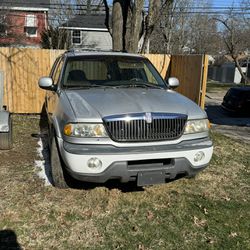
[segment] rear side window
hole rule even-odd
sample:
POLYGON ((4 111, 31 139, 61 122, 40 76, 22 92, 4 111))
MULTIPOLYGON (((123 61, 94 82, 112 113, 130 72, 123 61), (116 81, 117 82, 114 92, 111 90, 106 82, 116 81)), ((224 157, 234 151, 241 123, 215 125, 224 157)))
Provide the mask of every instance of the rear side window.
POLYGON ((63 65, 64 61, 61 57, 57 62, 51 75, 52 81, 53 79, 53 84, 56 85, 57 85, 59 80, 63 65))

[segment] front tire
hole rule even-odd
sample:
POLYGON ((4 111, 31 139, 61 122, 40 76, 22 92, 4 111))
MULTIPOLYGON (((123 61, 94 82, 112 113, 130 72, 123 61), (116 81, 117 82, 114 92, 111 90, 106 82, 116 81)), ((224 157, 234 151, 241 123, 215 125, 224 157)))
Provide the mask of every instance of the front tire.
POLYGON ((60 157, 59 153, 58 148, 55 137, 53 135, 50 151, 51 169, 53 182, 54 186, 58 188, 68 188, 69 186, 67 182, 67 179, 68 175, 65 170, 64 167, 64 165, 60 157))

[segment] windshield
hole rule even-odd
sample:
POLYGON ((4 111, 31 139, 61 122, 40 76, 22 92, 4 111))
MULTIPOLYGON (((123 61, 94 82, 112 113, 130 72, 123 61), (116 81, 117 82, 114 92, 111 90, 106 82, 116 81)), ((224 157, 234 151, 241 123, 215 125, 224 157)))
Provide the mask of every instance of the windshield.
POLYGON ((82 87, 90 88, 91 87, 129 87, 166 88, 165 82, 149 61, 143 58, 123 56, 108 56, 84 56, 68 57, 62 79, 63 87, 67 88, 82 87))

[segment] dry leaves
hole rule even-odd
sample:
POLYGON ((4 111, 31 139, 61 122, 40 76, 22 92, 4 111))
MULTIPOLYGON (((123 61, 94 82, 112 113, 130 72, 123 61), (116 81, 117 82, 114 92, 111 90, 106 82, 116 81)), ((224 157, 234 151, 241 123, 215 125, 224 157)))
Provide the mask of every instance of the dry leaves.
POLYGON ((229 236, 229 237, 234 238, 238 236, 239 235, 235 232, 231 232, 229 236))
POLYGON ((154 217, 154 214, 150 211, 149 210, 147 214, 147 218, 150 222, 154 217))
POLYGON ((207 221, 208 220, 202 219, 200 219, 195 216, 194 215, 193 220, 195 225, 199 227, 204 227, 206 225, 207 221))

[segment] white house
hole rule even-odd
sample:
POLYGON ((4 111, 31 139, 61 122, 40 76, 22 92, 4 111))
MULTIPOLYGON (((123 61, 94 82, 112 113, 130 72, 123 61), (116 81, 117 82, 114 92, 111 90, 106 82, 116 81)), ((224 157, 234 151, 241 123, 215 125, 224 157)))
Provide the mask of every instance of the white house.
POLYGON ((84 15, 80 15, 76 16, 63 25, 60 29, 68 30, 70 37, 70 48, 77 48, 101 50, 112 50, 112 38, 108 30, 105 25, 105 14, 86 14, 84 15))

